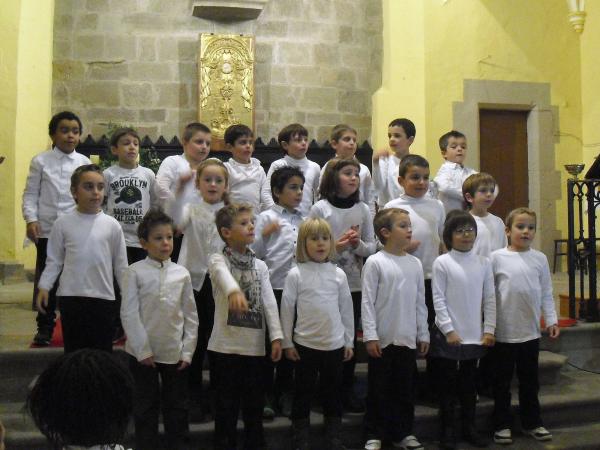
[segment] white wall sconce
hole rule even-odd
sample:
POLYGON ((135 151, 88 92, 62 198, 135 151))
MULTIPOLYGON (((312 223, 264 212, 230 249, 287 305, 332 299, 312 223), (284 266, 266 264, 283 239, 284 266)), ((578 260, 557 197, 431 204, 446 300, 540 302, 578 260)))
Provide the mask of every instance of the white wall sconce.
POLYGON ((567 0, 569 11, 568 17, 570 22, 574 29, 578 34, 582 33, 584 29, 585 20, 586 16, 585 7, 585 0, 567 0))

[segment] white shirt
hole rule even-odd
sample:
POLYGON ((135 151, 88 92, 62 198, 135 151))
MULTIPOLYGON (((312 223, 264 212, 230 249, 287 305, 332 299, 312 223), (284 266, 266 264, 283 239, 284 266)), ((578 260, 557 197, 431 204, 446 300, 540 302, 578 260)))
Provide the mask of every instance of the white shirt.
POLYGON ((512 251, 506 248, 493 252, 491 258, 496 287, 497 322, 496 337, 499 342, 516 343, 541 338, 540 325, 541 312, 543 312, 546 328, 558 323, 553 297, 551 277, 546 256, 542 253, 533 249, 523 252, 512 251))
POLYGON ((283 338, 279 319, 277 304, 269 280, 268 268, 264 262, 258 259, 255 260, 255 269, 260 280, 262 305, 258 306, 262 312, 262 328, 259 329, 228 325, 228 296, 234 292, 241 290, 231 273, 229 262, 222 254, 217 253, 210 256, 209 263, 209 271, 213 288, 213 294, 215 302, 214 326, 209 340, 208 349, 220 353, 253 356, 265 356, 265 321, 271 341, 283 338))
POLYGON ((279 168, 289 166, 297 168, 301 170, 305 178, 302 200, 298 208, 303 217, 307 216, 311 207, 318 198, 318 190, 320 178, 320 166, 314 162, 305 157, 299 160, 291 157, 287 155, 273 162, 269 168, 266 179, 266 183, 263 189, 263 196, 265 203, 265 209, 275 204, 272 198, 271 187, 271 177, 274 171, 279 168))
POLYGON ((474 254, 472 250, 468 252, 451 251, 438 257, 433 264, 433 275, 432 284, 433 302, 436 316, 435 321, 436 325, 445 336, 452 331, 456 332, 462 340, 462 344, 480 344, 484 333, 494 334, 496 323, 496 304, 494 288, 494 281, 490 259, 474 254), (484 322, 482 327, 482 313, 484 322))
POLYGON ((123 233, 120 225, 114 218, 107 215, 102 211, 96 214, 86 214, 75 211, 57 218, 48 241, 46 266, 37 285, 43 289, 50 290, 60 273, 60 279, 57 296, 70 296, 87 297, 110 300, 115 300, 113 281, 115 276, 121 287, 123 274, 127 266, 127 258, 123 233))
POLYGON ((504 222, 498 217, 490 213, 486 217, 481 217, 473 215, 477 225, 477 234, 473 249, 475 253, 483 256, 490 257, 492 252, 507 246, 507 241, 504 222))
POLYGON ((261 213, 256 220, 255 233, 255 240, 251 247, 255 253, 257 257, 265 262, 269 268, 270 280, 273 289, 283 290, 286 277, 289 271, 296 263, 296 246, 299 228, 301 223, 304 219, 298 211, 290 212, 285 208, 279 205, 274 205, 269 209, 261 213), (267 237, 263 237, 262 234, 264 227, 271 223, 279 223, 279 229, 267 237))
POLYGON ((397 198, 404 193, 404 189, 398 184, 399 168, 400 160, 396 155, 391 155, 387 157, 382 157, 377 161, 373 161, 372 174, 373 183, 377 197, 377 201, 380 206, 385 204, 392 200, 397 198))
POLYGON ((266 182, 266 177, 265 172, 258 159, 252 157, 250 163, 246 164, 240 163, 231 158, 224 163, 229 173, 229 189, 230 199, 232 203, 246 203, 252 205, 256 217, 262 210, 266 208, 267 201, 263 193, 266 182))
POLYGON ((462 191, 462 186, 465 180, 471 175, 478 172, 473 169, 454 162, 445 161, 440 168, 434 179, 438 192, 438 197, 444 206, 446 214, 450 211, 456 209, 464 210, 465 202, 462 191))
POLYGON ((147 211, 156 203, 155 192, 155 173, 147 167, 138 166, 133 169, 122 168, 117 164, 106 169, 103 174, 106 182, 105 193, 107 197, 105 212, 116 219, 121 225, 125 238, 126 245, 130 247, 141 247, 137 233, 137 228, 147 211))
POLYGON ((416 240, 420 241, 420 245, 411 253, 421 260, 423 267, 425 279, 432 279, 432 263, 438 255, 443 232, 443 227, 445 219, 445 215, 443 206, 439 200, 432 199, 428 196, 417 198, 403 194, 398 198, 384 205, 384 209, 391 208, 401 208, 407 210, 411 221, 412 231, 412 240, 416 240))
POLYGON ((363 269, 362 280, 362 310, 363 342, 379 340, 382 349, 391 344, 415 349, 417 342, 429 342, 429 336, 427 320, 427 308, 425 304, 424 283, 422 266, 419 260, 411 255, 397 256, 382 250, 368 258, 363 269))
POLYGON ((353 348, 354 324, 352 300, 345 274, 342 270, 331 263, 301 262, 290 271, 286 279, 281 304, 281 320, 284 336, 282 348, 292 348, 295 342, 300 345, 318 350, 328 351, 343 348, 353 348))
POLYGON ((148 257, 129 266, 125 274, 122 292, 121 319, 127 338, 124 350, 140 361, 152 356, 155 362, 167 364, 176 364, 180 361, 191 362, 196 345, 198 330, 198 317, 189 272, 183 267, 168 260, 160 262, 148 257))
POLYGON ((70 190, 71 176, 75 169, 82 165, 91 164, 90 160, 85 156, 75 151, 66 154, 54 146, 53 148, 42 153, 32 158, 22 200, 22 212, 26 223, 39 222, 41 230, 40 237, 47 238, 50 234, 52 226, 58 216, 74 211, 76 206, 70 190))
POLYGON ((358 202, 350 208, 338 208, 334 206, 327 200, 321 200, 313 205, 309 214, 311 218, 318 217, 327 221, 331 227, 334 241, 332 245, 347 231, 353 226, 359 226, 358 231, 361 238, 359 243, 356 248, 349 247, 343 251, 337 254, 336 263, 345 273, 347 277, 349 287, 352 292, 360 292, 361 288, 361 273, 363 265, 363 258, 375 253, 376 249, 372 219, 367 205, 362 202, 358 202))
POLYGON ((183 188, 183 200, 184 204, 191 203, 197 203, 200 197, 195 186, 196 170, 192 171, 189 163, 183 154, 179 155, 169 156, 163 160, 156 175, 156 194, 158 201, 167 213, 171 215, 175 199, 175 194, 180 178, 183 176, 191 175, 190 179, 183 188))

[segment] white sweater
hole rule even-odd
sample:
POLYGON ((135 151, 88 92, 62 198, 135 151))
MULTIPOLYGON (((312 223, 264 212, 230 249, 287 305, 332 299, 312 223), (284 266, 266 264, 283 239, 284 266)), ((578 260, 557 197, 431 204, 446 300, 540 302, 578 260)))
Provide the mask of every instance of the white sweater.
POLYGON ((162 162, 156 175, 156 194, 159 203, 168 214, 173 214, 173 210, 175 199, 175 194, 179 181, 181 177, 191 175, 190 179, 186 184, 183 189, 184 204, 193 203, 197 203, 200 197, 196 189, 195 184, 196 171, 192 171, 189 163, 183 154, 166 157, 162 162))
POLYGON ((507 241, 504 222, 498 217, 490 213, 486 217, 473 216, 477 225, 477 234, 473 249, 475 253, 483 256, 490 257, 493 251, 503 248, 507 246, 507 241))
POLYGON ((473 169, 453 162, 445 161, 440 168, 434 179, 438 192, 439 200, 443 203, 446 214, 450 211, 456 209, 463 210, 465 205, 462 190, 462 186, 467 177, 478 172, 473 169))
POLYGON ((417 342, 429 342, 429 336, 427 320, 427 308, 425 304, 423 271, 420 261, 412 255, 397 256, 382 250, 368 258, 363 269, 362 284, 362 309, 363 341, 379 340, 382 349, 391 344, 415 349, 417 342))
POLYGON ((229 173, 229 190, 231 202, 240 203, 249 203, 254 209, 254 215, 258 215, 261 211, 267 207, 267 201, 263 193, 266 182, 266 177, 265 172, 258 159, 252 158, 250 163, 246 164, 240 163, 231 158, 224 163, 229 173))
POLYGON ((399 169, 400 159, 394 155, 380 158, 377 162, 373 161, 372 172, 372 178, 377 197, 377 201, 380 207, 397 198, 404 193, 404 189, 398 184, 399 169))
POLYGON ((540 337, 540 317, 543 312, 546 327, 557 324, 557 317, 553 298, 551 277, 546 256, 542 253, 533 249, 523 252, 516 252, 505 248, 493 252, 491 258, 496 286, 497 319, 496 338, 499 342, 515 343, 528 341, 540 337))
POLYGON ((292 348, 295 342, 303 346, 318 350, 328 351, 338 349, 342 347, 353 348, 354 324, 352 300, 345 274, 342 270, 331 263, 301 262, 290 271, 286 279, 281 305, 281 320, 284 336, 282 348, 292 348))
POLYGON ((189 272, 183 267, 168 260, 160 263, 148 257, 133 264, 127 269, 123 285, 121 311, 121 319, 127 338, 125 350, 139 361, 152 356, 155 362, 167 364, 176 364, 180 361, 191 362, 196 345, 198 330, 198 319, 189 272))
POLYGON ((472 250, 464 253, 452 249, 450 252, 438 257, 433 264, 433 274, 432 285, 433 301, 436 315, 435 322, 440 331, 445 335, 452 331, 456 332, 462 340, 462 344, 480 344, 484 333, 494 334, 496 323, 496 304, 494 288, 494 281, 490 259, 474 254, 472 250), (484 322, 482 327, 482 313, 484 322))

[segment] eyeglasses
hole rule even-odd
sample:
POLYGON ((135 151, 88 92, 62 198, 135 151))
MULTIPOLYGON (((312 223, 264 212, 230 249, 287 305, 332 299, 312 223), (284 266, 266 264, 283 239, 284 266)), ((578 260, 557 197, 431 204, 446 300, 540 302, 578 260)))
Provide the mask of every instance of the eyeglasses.
POLYGON ((464 235, 471 234, 475 233, 475 229, 471 227, 467 227, 469 228, 459 228, 455 230, 454 229, 454 234, 459 235, 464 235))

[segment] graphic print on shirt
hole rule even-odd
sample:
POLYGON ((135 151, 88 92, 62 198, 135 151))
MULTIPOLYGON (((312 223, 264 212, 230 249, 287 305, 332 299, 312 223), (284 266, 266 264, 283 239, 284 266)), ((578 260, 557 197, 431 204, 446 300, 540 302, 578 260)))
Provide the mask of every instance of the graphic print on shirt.
POLYGON ((111 205, 111 212, 114 218, 122 224, 127 224, 131 225, 140 223, 144 214, 143 196, 142 191, 149 192, 148 181, 132 176, 130 177, 122 177, 117 179, 110 183, 111 196, 115 199, 111 205))
POLYGON ((243 313, 236 313, 228 311, 227 325, 245 328, 262 329, 263 311, 261 297, 261 288, 260 283, 254 281, 259 278, 256 270, 252 270, 252 275, 247 272, 242 272, 239 278, 234 275, 242 292, 244 293, 248 303, 248 311, 243 313))

